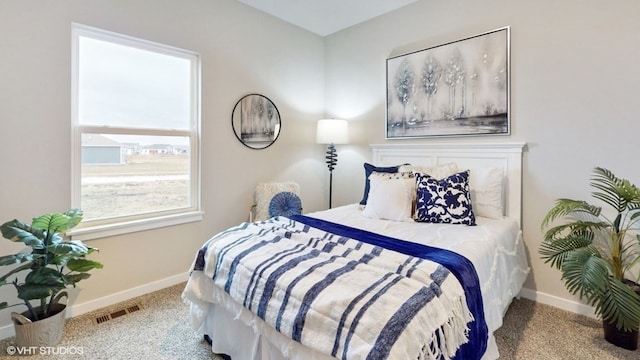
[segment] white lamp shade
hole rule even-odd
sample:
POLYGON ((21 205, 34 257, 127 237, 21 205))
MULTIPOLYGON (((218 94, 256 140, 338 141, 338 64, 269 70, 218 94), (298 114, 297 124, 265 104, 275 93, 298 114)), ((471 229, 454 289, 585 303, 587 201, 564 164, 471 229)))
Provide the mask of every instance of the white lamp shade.
POLYGON ((317 125, 316 139, 316 143, 321 144, 344 144, 348 143, 348 123, 346 120, 332 119, 324 119, 322 120, 318 120, 317 125))

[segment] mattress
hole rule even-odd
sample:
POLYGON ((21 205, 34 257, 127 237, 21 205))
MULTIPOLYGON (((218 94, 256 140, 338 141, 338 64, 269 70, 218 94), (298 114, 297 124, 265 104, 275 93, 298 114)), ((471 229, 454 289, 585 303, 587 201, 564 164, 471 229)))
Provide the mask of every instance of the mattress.
MULTIPOLYGON (((488 347, 482 359, 496 359, 499 355, 492 333, 502 325, 502 319, 511 301, 518 294, 529 271, 525 255, 521 232, 517 221, 507 218, 498 220, 478 217, 475 226, 389 221, 362 217, 359 205, 354 204, 306 215, 399 239, 453 251, 467 258, 475 267, 481 288, 485 319, 489 332, 488 347)), ((208 334, 213 338, 212 351, 229 355, 234 359, 328 359, 332 358, 292 340, 278 332, 222 291, 215 291, 212 281, 200 272, 193 272, 182 295, 191 306, 190 319, 193 328, 204 334, 208 334)))

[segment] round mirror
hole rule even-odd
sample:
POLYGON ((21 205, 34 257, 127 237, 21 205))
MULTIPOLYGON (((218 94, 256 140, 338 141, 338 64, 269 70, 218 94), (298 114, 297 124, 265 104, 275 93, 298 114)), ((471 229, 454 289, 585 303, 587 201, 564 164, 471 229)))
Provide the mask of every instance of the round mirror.
POLYGON ((275 142, 280 132, 281 121, 279 112, 273 102, 265 96, 257 94, 251 94, 243 97, 238 101, 234 107, 232 115, 232 126, 236 137, 246 146, 253 149, 262 149, 266 148, 275 142))

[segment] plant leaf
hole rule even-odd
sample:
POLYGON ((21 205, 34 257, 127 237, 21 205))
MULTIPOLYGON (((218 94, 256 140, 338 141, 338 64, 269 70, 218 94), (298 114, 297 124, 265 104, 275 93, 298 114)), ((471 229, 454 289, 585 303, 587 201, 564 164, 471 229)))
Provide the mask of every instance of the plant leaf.
POLYGON ((43 230, 50 233, 54 233, 63 232, 74 227, 81 222, 83 215, 82 209, 72 209, 63 213, 53 213, 42 215, 33 219, 32 222, 32 227, 43 230))
POLYGON ((600 167, 596 167, 593 172, 594 172, 591 182, 591 186, 599 190, 592 193, 592 196, 604 202, 613 208, 619 213, 625 210, 627 202, 622 193, 622 181, 615 176, 611 171, 600 167))
POLYGON ((18 253, 16 254, 8 255, 0 257, 0 266, 4 266, 8 265, 24 263, 25 262, 34 260, 34 254, 26 253, 18 253))
POLYGON ((579 249, 588 247, 593 242, 593 233, 587 232, 577 232, 569 234, 567 237, 553 239, 544 242, 540 245, 539 252, 542 256, 540 257, 545 260, 545 263, 551 262, 551 266, 560 269, 565 259, 571 255, 575 251, 579 249))
POLYGON ((600 257, 598 252, 590 247, 575 250, 563 261, 561 270, 567 289, 573 294, 579 293, 580 298, 585 297, 590 300, 595 294, 600 294, 605 290, 610 268, 608 262, 600 257))
POLYGON ((41 230, 32 227, 18 220, 14 220, 7 222, 0 226, 0 229, 4 237, 15 242, 21 242, 35 249, 44 249, 44 244, 45 232, 41 230))
POLYGON ((102 269, 104 265, 99 262, 91 260, 85 259, 72 259, 67 262, 67 268, 72 271, 79 272, 87 272, 93 269, 102 269))
POLYGON ((601 229, 606 229, 611 227, 610 223, 602 222, 593 222, 579 221, 575 221, 555 226, 549 229, 548 229, 544 236, 544 241, 552 241, 555 239, 562 237, 566 237, 572 234, 579 233, 592 233, 596 230, 601 229))
POLYGON ((70 274, 65 275, 65 281, 67 285, 71 285, 75 287, 76 283, 82 280, 88 279, 91 275, 90 273, 84 272, 80 272, 82 273, 70 274))
POLYGON ((76 241, 66 241, 53 244, 47 246, 47 251, 57 255, 65 255, 82 256, 88 254, 88 249, 86 245, 79 241, 75 240, 76 241))
POLYGON ((601 208, 590 204, 584 201, 562 198, 557 200, 556 201, 555 206, 548 212, 542 222, 541 228, 544 229, 554 220, 565 217, 573 213, 580 212, 586 213, 595 217, 599 217, 601 210, 601 208))
POLYGON ((596 308, 596 314, 599 314, 604 320, 616 325, 619 329, 628 330, 638 330, 638 324, 640 324, 640 296, 633 291, 628 285, 621 281, 609 277, 606 291, 601 295, 601 302, 596 308))
POLYGON ((46 267, 35 269, 26 276, 23 284, 17 286, 18 293, 18 297, 23 300, 29 300, 42 299, 55 294, 66 287, 65 286, 63 275, 54 269, 46 267))
POLYGON ((630 219, 630 223, 631 223, 635 222, 639 217, 640 219, 640 211, 634 211, 632 215, 631 213, 630 219))

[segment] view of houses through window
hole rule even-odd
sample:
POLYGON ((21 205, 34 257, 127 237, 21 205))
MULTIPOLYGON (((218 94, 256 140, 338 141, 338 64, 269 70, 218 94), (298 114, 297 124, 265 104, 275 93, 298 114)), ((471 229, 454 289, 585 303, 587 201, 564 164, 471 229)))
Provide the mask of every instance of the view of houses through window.
POLYGON ((162 143, 162 138, 151 136, 137 136, 98 134, 82 134, 82 142, 81 191, 82 195, 81 204, 83 210, 88 218, 99 219, 144 213, 150 210, 157 211, 185 208, 190 206, 190 169, 189 146, 176 144, 180 142, 188 142, 187 138, 172 139, 174 143, 162 143))

